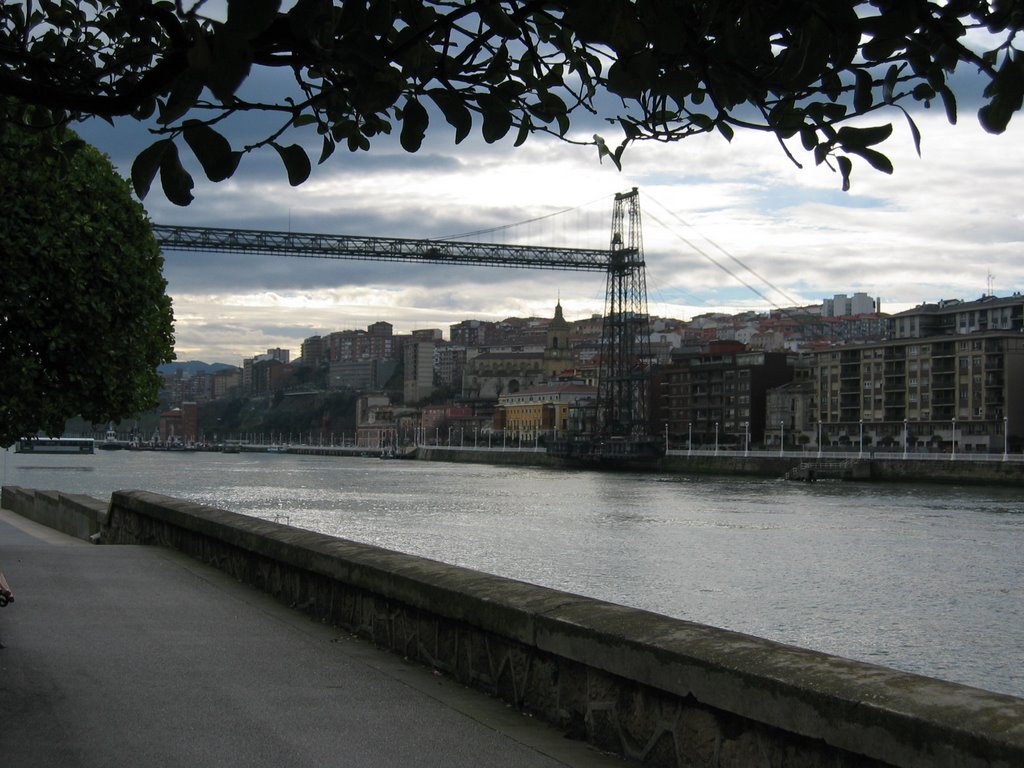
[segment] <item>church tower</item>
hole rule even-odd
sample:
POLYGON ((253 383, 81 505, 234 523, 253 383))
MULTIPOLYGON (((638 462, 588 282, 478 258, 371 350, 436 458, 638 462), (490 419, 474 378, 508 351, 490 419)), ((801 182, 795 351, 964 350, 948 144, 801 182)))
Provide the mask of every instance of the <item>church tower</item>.
POLYGON ((570 325, 564 318, 560 300, 556 305, 554 318, 549 322, 544 355, 544 370, 549 379, 555 378, 559 373, 572 366, 572 359, 569 347, 569 337, 570 325))

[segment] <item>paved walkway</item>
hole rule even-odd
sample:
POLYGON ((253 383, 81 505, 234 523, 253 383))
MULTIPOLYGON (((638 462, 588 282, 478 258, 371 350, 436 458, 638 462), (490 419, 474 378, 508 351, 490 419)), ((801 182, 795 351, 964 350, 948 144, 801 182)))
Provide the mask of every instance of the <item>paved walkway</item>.
POLYGON ((98 546, 80 542, 0 509, 0 562, 16 600, 0 612, 0 764, 5 768, 73 768, 80 766, 289 768, 293 766, 579 767, 624 765, 500 703, 285 608, 267 596, 172 551, 152 547, 98 546))

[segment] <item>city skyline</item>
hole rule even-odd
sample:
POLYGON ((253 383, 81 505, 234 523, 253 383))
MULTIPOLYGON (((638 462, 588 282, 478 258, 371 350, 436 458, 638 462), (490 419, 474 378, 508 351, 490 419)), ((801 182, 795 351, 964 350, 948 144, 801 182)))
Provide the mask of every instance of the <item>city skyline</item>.
MULTIPOLYGON (((250 350, 240 358, 238 363, 226 360, 204 360, 193 358, 180 358, 161 367, 172 369, 179 363, 198 363, 239 367, 248 360, 282 359, 279 353, 286 353, 283 361, 293 363, 301 358, 303 344, 313 339, 325 340, 335 334, 356 334, 370 336, 380 333, 382 324, 390 327, 385 333, 390 338, 411 338, 429 332, 439 334, 433 338, 442 344, 470 347, 479 345, 455 340, 455 328, 472 323, 508 324, 505 330, 497 330, 497 336, 478 346, 501 348, 518 345, 532 332, 539 340, 543 336, 555 310, 554 305, 549 311, 529 316, 511 316, 494 321, 477 318, 462 318, 445 326, 427 324, 408 331, 398 330, 388 318, 382 317, 363 327, 332 328, 300 340, 297 345, 290 347, 273 347, 262 350, 250 350), (538 321, 542 324, 529 330, 527 324, 531 321, 538 321)), ((781 313, 761 312, 757 310, 740 310, 734 313, 712 311, 686 319, 651 315, 652 327, 651 336, 682 331, 700 318, 707 318, 716 323, 727 317, 736 321, 731 331, 739 330, 743 322, 748 327, 755 322, 767 323, 770 330, 775 328, 774 321, 780 317, 793 319, 802 310, 818 311, 822 317, 844 320, 866 316, 890 316, 888 312, 872 313, 866 307, 877 299, 860 293, 855 295, 835 294, 812 304, 782 308, 781 313), (844 306, 848 311, 841 311, 844 306)), ((568 320, 570 326, 576 326, 575 332, 580 332, 589 337, 594 320, 602 316, 598 313, 568 320)), ((727 330, 728 325, 714 325, 709 327, 727 330)), ((734 336, 727 335, 722 338, 732 341, 734 336)))
MULTIPOLYGON (((437 136, 414 156, 388 145, 317 168, 305 186, 289 189, 276 156, 245 157, 234 180, 217 185, 199 181, 193 206, 176 209, 154 188, 144 205, 157 223, 408 237, 443 237, 546 216, 573 207, 573 213, 531 225, 535 234, 544 226, 572 247, 607 248, 613 195, 635 186, 641 190, 650 313, 684 320, 707 311, 736 312, 818 302, 835 293, 865 292, 881 299, 883 311, 892 312, 944 298, 974 299, 985 293, 1008 295, 1024 286, 1024 267, 1019 257, 1024 228, 1014 176, 1024 160, 1021 129, 1013 123, 1005 136, 987 136, 964 104, 960 124, 951 128, 935 110, 913 115, 924 136, 919 160, 901 114, 885 116, 896 124, 890 152, 897 170, 890 177, 857 163, 851 193, 841 193, 839 177, 798 152, 799 170, 768 137, 698 138, 669 146, 638 146, 627 152, 622 173, 597 162, 595 151, 538 138, 515 150, 505 141, 492 146, 469 140, 456 148, 437 136)), ((531 271, 166 253, 165 273, 175 308, 178 357, 183 360, 240 359, 261 348, 298 347, 304 337, 388 319, 399 334, 423 327, 445 327, 466 318, 498 320, 511 316, 545 316, 559 299, 570 321, 603 312, 604 275, 531 271)), ((93 122, 80 130, 126 173, 133 155, 150 140, 137 126, 119 122, 114 128, 93 122)))

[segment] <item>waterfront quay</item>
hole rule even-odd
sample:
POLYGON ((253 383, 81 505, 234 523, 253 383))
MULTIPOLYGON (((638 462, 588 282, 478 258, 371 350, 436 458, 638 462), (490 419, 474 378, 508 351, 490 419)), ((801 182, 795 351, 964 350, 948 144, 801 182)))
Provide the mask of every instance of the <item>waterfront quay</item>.
MULTIPOLYGON (((806 481, 831 480, 948 483, 971 485, 1024 485, 1024 454, 1000 454, 876 453, 798 451, 720 451, 704 449, 668 450, 662 459, 649 465, 652 471, 689 475, 707 475, 781 478, 806 481)), ((558 459, 547 455, 542 446, 498 448, 422 445, 416 448, 415 457, 422 460, 480 462, 526 466, 563 467, 558 459)))
POLYGON ((98 546, 6 510, 0 510, 0 565, 12 584, 16 600, 0 611, 0 763, 6 768, 95 768, 117 764, 143 768, 171 766, 268 768, 342 765, 390 768, 397 766, 540 768, 608 768, 622 763, 493 698, 468 690, 446 675, 383 652, 345 630, 315 620, 213 568, 165 547, 98 546))
MULTIPOLYGON (((771 477, 808 481, 837 479, 859 481, 933 482, 943 483, 1024 485, 1024 453, 955 453, 882 451, 746 450, 700 448, 696 449, 668 449, 661 460, 650 463, 651 470, 678 474, 771 477)), ((500 445, 484 445, 481 440, 461 441, 457 444, 418 443, 393 449, 379 444, 340 444, 240 443, 237 448, 242 452, 324 456, 417 459, 421 460, 478 462, 522 466, 565 467, 565 463, 548 455, 543 443, 515 441, 500 445)))
POLYGON ((0 559, 16 567, 21 579, 11 579, 18 600, 1 614, 4 723, 0 738, 6 766, 104 765, 116 749, 118 762, 142 765, 523 765, 609 765, 607 751, 638 765, 732 768, 766 765, 951 768, 1024 765, 1024 700, 875 666, 521 582, 146 492, 114 492, 108 504, 83 497, 4 486, 3 508, 106 545, 93 548, 38 532, 6 512, 0 520, 0 559), (537 719, 592 745, 537 736, 537 719), (509 705, 495 714, 478 714, 488 701, 457 685, 467 685, 509 705), (354 635, 396 654, 381 658, 354 635), (451 682, 451 699, 434 688, 451 682), (590 749, 571 756, 551 750, 590 749), (422 674, 397 659, 422 664, 422 674))

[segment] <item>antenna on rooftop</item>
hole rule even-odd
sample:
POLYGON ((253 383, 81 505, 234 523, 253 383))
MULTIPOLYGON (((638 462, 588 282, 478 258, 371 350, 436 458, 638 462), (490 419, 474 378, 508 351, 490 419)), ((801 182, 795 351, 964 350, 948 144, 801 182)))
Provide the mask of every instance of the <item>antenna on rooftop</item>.
POLYGON ((994 295, 994 287, 993 289, 994 281, 994 277, 990 271, 988 271, 987 276, 987 295, 992 296, 994 295))

